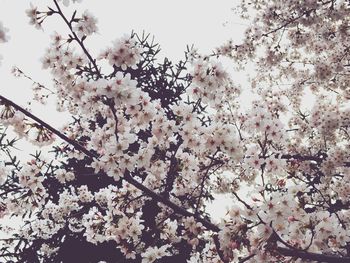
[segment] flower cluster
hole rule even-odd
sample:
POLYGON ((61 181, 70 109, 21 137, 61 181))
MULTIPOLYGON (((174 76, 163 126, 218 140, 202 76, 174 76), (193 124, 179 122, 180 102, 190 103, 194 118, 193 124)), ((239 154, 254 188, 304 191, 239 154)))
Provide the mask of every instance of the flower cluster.
POLYGON ((97 19, 90 13, 86 10, 82 15, 82 16, 74 26, 74 30, 75 32, 79 38, 85 37, 97 32, 98 31, 97 26, 97 19))
MULTIPOLYGON (((0 43, 3 43, 8 41, 9 40, 9 36, 7 35, 8 29, 4 27, 1 21, 0 22, 0 43)), ((2 57, 0 54, 0 66, 1 64, 2 57)))
POLYGON ((2 22, 0 22, 0 43, 3 43, 8 41, 9 39, 9 35, 8 37, 7 33, 9 30, 3 26, 2 22))
POLYGON ((167 248, 171 246, 169 245, 165 245, 161 247, 150 247, 143 253, 142 254, 142 263, 151 263, 166 256, 170 255, 168 251, 167 253, 167 248))
POLYGON ((137 42, 133 37, 124 36, 123 38, 118 39, 113 42, 113 47, 109 48, 100 55, 101 58, 107 59, 110 65, 120 67, 124 70, 128 67, 135 68, 141 59, 142 49, 137 42))
MULTIPOLYGON (((59 1, 63 1, 63 3, 65 6, 69 6, 70 2, 70 0, 57 0, 59 1)), ((81 0, 72 0, 73 3, 78 2, 76 3, 80 3, 83 1, 81 0)))
POLYGON ((192 74, 193 78, 193 83, 188 92, 194 99, 201 99, 205 103, 213 102, 215 103, 219 103, 222 101, 222 97, 225 93, 225 86, 230 84, 228 73, 224 70, 222 65, 218 62, 208 61, 208 59, 200 59, 195 61, 193 66, 194 70, 192 74))

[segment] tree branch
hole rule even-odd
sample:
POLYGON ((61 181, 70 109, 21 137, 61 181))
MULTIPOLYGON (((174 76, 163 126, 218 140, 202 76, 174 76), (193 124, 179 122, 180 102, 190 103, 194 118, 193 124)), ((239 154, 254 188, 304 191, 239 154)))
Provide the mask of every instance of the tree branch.
MULTIPOLYGON (((284 154, 279 158, 290 160, 288 159, 293 159, 301 161, 314 161, 320 163, 326 159, 327 156, 325 156, 325 158, 317 157, 318 156, 307 155, 293 154, 295 155, 289 154, 284 154)), ((344 162, 344 166, 346 167, 350 167, 350 162, 344 162)))
MULTIPOLYGON (((214 224, 196 215, 177 205, 169 200, 162 197, 145 186, 133 178, 131 176, 128 172, 126 172, 123 179, 130 183, 138 189, 142 191, 150 197, 154 198, 155 200, 164 204, 174 210, 175 212, 184 216, 193 217, 199 222, 203 224, 207 229, 218 233, 220 229, 214 224)), ((78 150, 81 151, 88 156, 92 158, 97 158, 99 157, 89 151, 85 148, 75 141, 69 138, 51 126, 29 112, 13 102, 0 95, 0 100, 20 111, 52 132, 65 141, 73 146, 78 150)))
POLYGON ((133 178, 130 174, 130 173, 126 172, 124 176, 124 179, 131 184, 137 188, 142 191, 150 197, 159 202, 164 204, 174 210, 174 212, 175 212, 184 216, 190 217, 194 217, 197 221, 201 223, 209 230, 211 230, 215 232, 219 232, 220 228, 214 224, 204 219, 199 216, 194 214, 179 206, 169 200, 164 198, 151 190, 133 178))
POLYGON ((291 257, 300 258, 306 260, 311 260, 319 262, 336 263, 349 263, 350 261, 350 257, 341 257, 332 255, 318 254, 319 253, 306 252, 302 250, 296 249, 290 249, 282 247, 277 247, 276 250, 281 254, 284 256, 291 257))
POLYGON ((82 40, 79 39, 79 38, 74 31, 71 24, 65 16, 62 11, 57 1, 58 0, 53 0, 56 6, 57 10, 57 12, 62 18, 69 28, 74 38, 73 38, 80 46, 89 60, 92 64, 95 69, 98 78, 102 78, 102 76, 100 72, 96 63, 96 60, 92 58, 92 57, 86 48, 82 40))
POLYGON ((56 135, 60 138, 73 146, 78 150, 82 152, 88 156, 95 158, 99 157, 89 151, 84 147, 74 140, 71 139, 66 136, 59 131, 40 119, 31 113, 15 103, 8 99, 0 95, 0 100, 4 102, 6 104, 11 106, 17 110, 21 112, 50 131, 56 135))
POLYGON ((225 257, 223 253, 220 249, 220 244, 219 239, 217 234, 213 236, 215 246, 218 254, 221 260, 225 263, 229 263, 227 259, 225 257))
MULTIPOLYGON (((129 172, 126 172, 123 178, 125 180, 135 187, 140 190, 148 196, 152 198, 158 202, 162 203, 172 209, 176 213, 185 216, 190 217, 194 217, 197 221, 201 223, 209 230, 215 232, 219 232, 220 228, 216 225, 207 220, 200 217, 200 216, 190 212, 167 199, 159 195, 148 188, 141 183, 136 180, 131 176, 129 172)), ((6 104, 13 107, 55 134, 57 136, 88 156, 92 158, 99 158, 95 154, 89 151, 84 147, 74 140, 69 138, 54 128, 37 117, 13 102, 4 97, 0 94, 0 100, 6 104)), ((297 249, 292 249, 280 247, 276 247, 276 251, 280 253, 281 255, 289 257, 295 257, 308 260, 313 260, 321 262, 337 263, 350 262, 350 257, 339 257, 331 255, 318 254, 297 249)), ((298 155, 285 155, 281 158, 288 159, 293 159, 312 160, 316 161, 318 157, 309 156, 305 157, 298 155)), ((318 158, 322 161, 324 159, 318 158)), ((252 254, 249 258, 253 256, 252 254)))

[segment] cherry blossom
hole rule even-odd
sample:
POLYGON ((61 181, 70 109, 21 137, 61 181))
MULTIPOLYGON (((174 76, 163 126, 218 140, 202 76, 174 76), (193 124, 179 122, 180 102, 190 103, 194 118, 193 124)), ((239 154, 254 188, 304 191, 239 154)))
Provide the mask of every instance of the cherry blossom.
MULTIPOLYGON (((63 4, 66 6, 69 6, 70 2, 70 0, 63 0, 63 4)), ((72 0, 72 3, 77 3, 75 2, 80 3, 83 1, 81 0, 72 0)), ((57 0, 60 1, 62 0, 57 0)))
MULTIPOLYGON (((46 19, 60 19, 67 25, 68 33, 55 32, 41 59, 43 70, 51 76, 53 84, 50 89, 29 77, 19 67, 12 70, 15 76, 25 78, 33 84, 34 99, 40 103, 49 96, 55 97, 57 110, 73 116, 60 130, 55 128, 15 102, 0 95, 0 151, 0 216, 17 216, 26 219, 19 228, 6 231, 12 238, 0 241, 3 249, 0 255, 6 261, 71 262, 189 262, 348 262, 350 239, 348 235, 350 209, 349 204, 350 175, 349 136, 350 112, 349 101, 349 5, 344 1, 242 1, 238 9, 243 18, 251 20, 241 44, 229 40, 213 50, 213 54, 201 54, 194 46, 185 52, 185 58, 177 63, 156 60, 160 47, 146 34, 132 34, 117 38, 111 46, 95 52, 101 55, 94 59, 89 50, 87 39, 97 31, 97 19, 88 11, 69 16, 60 8, 61 1, 53 0, 53 6, 38 7, 31 5, 27 12, 31 24, 38 28, 44 27, 46 19), (212 219, 206 207, 217 195, 229 198, 226 214, 218 222, 212 219), (249 86, 234 79, 223 61, 228 58, 237 71, 243 71, 250 62, 257 70, 249 74, 249 86), (36 151, 27 158, 16 158, 17 139, 28 140, 36 151), (248 89, 252 98, 248 103, 243 95, 248 89), (307 92, 314 103, 304 103, 307 92), (82 249, 78 259, 72 251, 82 249), (11 140, 11 132, 15 132, 17 137, 11 140)), ((8 40, 5 29, 0 23, 0 43, 8 40)), ((62 1, 68 8, 70 1, 62 1)))
POLYGON ((7 33, 9 30, 5 27, 3 25, 1 21, 0 24, 0 43, 8 42, 9 38, 9 35, 8 37, 7 33))

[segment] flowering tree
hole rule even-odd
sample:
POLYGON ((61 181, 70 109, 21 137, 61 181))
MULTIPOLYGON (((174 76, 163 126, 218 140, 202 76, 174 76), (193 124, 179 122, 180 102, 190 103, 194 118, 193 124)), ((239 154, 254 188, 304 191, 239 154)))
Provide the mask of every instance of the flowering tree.
MULTIPOLYGON (((96 18, 88 12, 65 15, 58 0, 53 0, 52 6, 42 12, 33 6, 27 11, 31 23, 40 29, 45 20, 55 16, 62 19, 71 32, 66 36, 55 33, 50 46, 42 58, 43 67, 52 74, 54 90, 33 81, 36 100, 44 103, 47 96, 56 96, 58 111, 68 111, 74 119, 59 131, 14 102, 0 95, 2 126, 14 128, 18 137, 28 139, 34 147, 51 146, 51 151, 37 151, 29 161, 23 161, 14 155, 15 139, 9 139, 6 128, 1 130, 0 143, 2 156, 0 179, 1 215, 23 217, 21 228, 8 230, 9 237, 1 240, 0 257, 7 262, 293 262, 350 262, 350 205, 349 200, 350 178, 349 143, 350 110, 349 106, 350 26, 350 3, 341 0, 273 1, 257 0, 243 1, 239 10, 244 17, 254 13, 252 26, 247 29, 245 38, 241 44, 226 43, 208 55, 199 55, 193 48, 186 51, 184 60, 174 64, 168 60, 155 61, 160 47, 147 35, 132 34, 118 39, 95 58, 89 53, 86 43, 87 37, 97 32, 96 18), (256 72, 251 77, 251 93, 258 97, 249 105, 242 106, 241 89, 219 63, 222 57, 229 57, 238 70, 242 70, 247 62, 255 64, 256 72), (231 207, 219 223, 212 222, 205 208, 214 193, 229 195, 232 199, 231 207), (302 105, 305 92, 312 92, 315 103, 307 112, 302 105)), ((8 39, 5 28, 0 23, 0 43, 8 39)), ((16 67, 13 74, 31 79, 16 67)), ((69 0, 62 3, 68 6, 69 0)))

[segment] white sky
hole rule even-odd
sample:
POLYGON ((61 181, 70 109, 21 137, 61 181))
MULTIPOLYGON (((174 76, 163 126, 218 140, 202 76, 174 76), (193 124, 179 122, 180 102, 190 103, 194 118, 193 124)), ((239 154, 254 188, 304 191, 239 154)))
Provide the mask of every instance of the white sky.
MULTIPOLYGON (((219 46, 227 40, 232 39, 238 44, 242 38, 245 27, 237 16, 230 9, 238 4, 240 0, 179 0, 175 1, 165 0, 130 0, 126 1, 116 0, 83 0, 82 4, 74 4, 64 9, 69 17, 76 7, 82 13, 86 8, 98 18, 99 34, 93 36, 85 42, 93 55, 97 55, 103 48, 111 45, 111 41, 125 34, 130 34, 131 30, 140 33, 144 30, 154 36, 156 41, 161 44, 161 56, 166 56, 175 62, 182 58, 187 45, 194 44, 201 54, 209 54, 214 48, 219 46)), ((30 80, 14 78, 10 73, 12 66, 16 65, 35 80, 50 88, 51 80, 49 72, 42 69, 39 59, 43 56, 45 48, 49 46, 49 36, 55 31, 63 33, 68 31, 58 16, 49 17, 43 24, 43 30, 38 30, 28 24, 29 20, 24 11, 29 8, 31 2, 39 7, 39 10, 44 10, 47 5, 54 7, 52 0, 36 0, 32 1, 20 0, 0 0, 0 19, 6 27, 10 29, 10 41, 0 46, 0 53, 4 58, 0 67, 0 94, 23 106, 32 98, 31 84, 30 80)), ((55 111, 54 103, 50 102, 47 106, 31 105, 30 108, 36 115, 55 127, 59 128, 64 122, 69 120, 67 114, 60 114, 55 111)), ((224 212, 224 208, 229 205, 224 199, 220 199, 209 208, 215 218, 219 218, 224 212)))
MULTIPOLYGON (((234 0, 222 0, 218 1, 204 0, 179 0, 175 1, 159 0, 130 0, 126 1, 114 0, 85 0, 80 4, 71 4, 66 10, 70 16, 76 7, 81 12, 88 8, 98 19, 99 34, 95 35, 86 41, 86 45, 90 48, 91 53, 97 55, 103 48, 111 45, 111 41, 125 34, 130 34, 131 30, 140 33, 144 30, 155 36, 156 41, 161 45, 162 55, 174 60, 182 59, 187 44, 195 44, 201 53, 206 54, 230 38, 240 40, 243 34, 244 26, 240 24, 231 9, 238 1, 234 0)), ((24 13, 31 1, 34 5, 39 6, 39 10, 45 10, 46 5, 53 6, 52 1, 48 0, 27 1, 23 0, 0 0, 0 19, 6 27, 10 29, 10 42, 0 46, 0 53, 4 58, 0 71, 1 84, 0 93, 20 102, 31 97, 30 82, 14 79, 9 73, 13 65, 16 65, 38 82, 50 85, 50 77, 47 71, 42 71, 39 59, 43 56, 45 48, 49 46, 49 36, 55 31, 62 33, 67 32, 65 26, 58 16, 49 17, 44 23, 43 31, 36 29, 28 23, 29 19, 24 13)))

